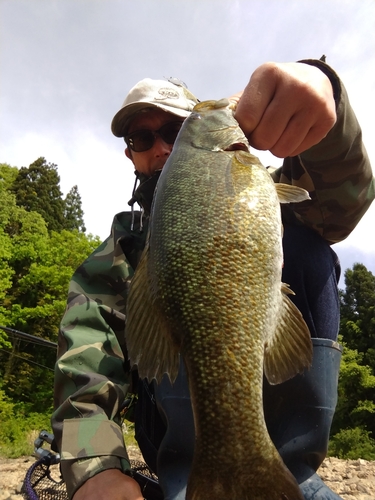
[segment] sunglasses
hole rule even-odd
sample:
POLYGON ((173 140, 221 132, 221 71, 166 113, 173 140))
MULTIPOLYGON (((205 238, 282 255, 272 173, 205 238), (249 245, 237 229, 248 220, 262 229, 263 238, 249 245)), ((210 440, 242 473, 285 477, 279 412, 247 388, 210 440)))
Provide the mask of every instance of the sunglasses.
POLYGON ((130 149, 136 152, 143 152, 148 150, 152 148, 155 142, 157 136, 160 136, 165 143, 170 144, 174 144, 180 129, 184 121, 175 121, 173 122, 169 122, 162 126, 159 130, 155 131, 150 130, 146 129, 133 132, 129 134, 124 137, 125 141, 130 149))

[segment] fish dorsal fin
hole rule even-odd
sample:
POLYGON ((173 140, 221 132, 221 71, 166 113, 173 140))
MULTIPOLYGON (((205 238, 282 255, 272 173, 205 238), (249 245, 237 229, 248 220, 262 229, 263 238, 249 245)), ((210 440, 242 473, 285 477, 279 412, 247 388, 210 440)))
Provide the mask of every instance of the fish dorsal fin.
POLYGON ((280 203, 295 203, 300 202, 311 199, 308 192, 304 189, 297 186, 281 183, 275 183, 275 186, 280 203))
POLYGON ((264 372, 270 384, 279 384, 293 377, 297 374, 302 372, 311 365, 312 357, 312 344, 309 330, 299 310, 289 298, 286 294, 294 294, 286 284, 282 283, 281 290, 281 308, 274 335, 269 339, 265 346, 264 361, 264 372))
POLYGON ((137 365, 140 378, 147 378, 150 382, 154 377, 159 383, 164 373, 168 373, 172 384, 177 376, 179 365, 179 348, 173 342, 169 333, 169 326, 160 313, 160 310, 152 295, 152 284, 150 280, 148 271, 149 249, 149 244, 147 243, 130 286, 127 304, 126 333, 126 343, 131 366, 137 365))

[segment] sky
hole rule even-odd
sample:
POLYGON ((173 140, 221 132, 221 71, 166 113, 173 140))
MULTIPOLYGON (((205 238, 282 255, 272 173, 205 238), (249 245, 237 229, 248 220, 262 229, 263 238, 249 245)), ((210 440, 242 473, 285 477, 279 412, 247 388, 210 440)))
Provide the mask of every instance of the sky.
MULTIPOLYGON (((87 231, 104 238, 109 234, 113 214, 127 209, 134 182, 132 163, 125 158, 123 141, 112 136, 110 124, 130 88, 145 77, 161 79, 176 77, 187 83, 190 90, 201 99, 220 99, 244 88, 254 70, 266 61, 289 62, 326 55, 328 63, 337 71, 347 88, 352 106, 362 127, 364 141, 370 157, 375 165, 374 117, 375 113, 375 0, 222 0, 0 0, 0 161, 17 167, 28 166, 40 156, 57 165, 64 196, 75 184, 79 186, 87 231)), ((359 261, 375 274, 375 202, 346 241, 333 246, 340 258, 343 271, 359 261)), ((269 153, 255 151, 265 165, 279 166, 282 161, 269 153)))

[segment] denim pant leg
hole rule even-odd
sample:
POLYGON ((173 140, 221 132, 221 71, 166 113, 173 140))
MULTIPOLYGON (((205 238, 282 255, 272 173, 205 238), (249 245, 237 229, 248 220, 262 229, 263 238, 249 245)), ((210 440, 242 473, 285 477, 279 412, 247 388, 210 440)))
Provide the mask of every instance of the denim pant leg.
POLYGON ((282 277, 283 282, 289 284, 295 295, 289 295, 290 299, 294 302, 301 312, 309 328, 312 337, 327 338, 336 341, 339 328, 339 301, 337 284, 340 276, 340 264, 337 256, 330 246, 318 233, 304 226, 291 226, 285 225, 284 230, 283 242, 284 258, 284 265, 282 277))
POLYGON ((145 461, 152 471, 158 475, 159 484, 163 491, 163 500, 184 500, 186 495, 186 487, 193 456, 195 439, 195 430, 186 370, 182 361, 176 381, 172 385, 166 374, 158 385, 155 381, 149 385, 144 381, 140 382, 135 426, 137 440, 145 461))

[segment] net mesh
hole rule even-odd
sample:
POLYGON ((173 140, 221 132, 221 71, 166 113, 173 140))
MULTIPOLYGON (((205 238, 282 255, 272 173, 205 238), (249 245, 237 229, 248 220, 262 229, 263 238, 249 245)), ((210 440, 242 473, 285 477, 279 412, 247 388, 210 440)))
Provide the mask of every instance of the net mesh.
POLYGON ((68 500, 65 484, 60 475, 58 466, 51 466, 45 463, 46 462, 42 459, 34 463, 27 472, 24 480, 21 492, 22 495, 25 500, 68 500))
MULTIPOLYGON (((68 500, 65 484, 60 475, 58 465, 49 465, 42 459, 35 462, 29 469, 26 474, 21 491, 24 500, 68 500)), ((132 461, 131 464, 132 471, 135 475, 135 480, 140 478, 146 482, 150 480, 156 485, 153 487, 157 489, 157 476, 151 472, 144 462, 132 461)), ((159 497, 154 494, 147 500, 152 500, 159 497)))
POLYGON ((147 477, 157 482, 158 481, 158 477, 149 469, 146 463, 139 461, 131 461, 131 469, 133 473, 138 472, 147 477))

